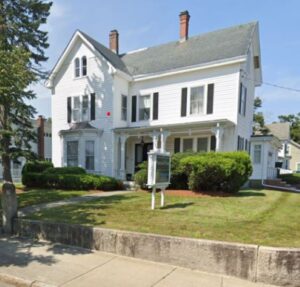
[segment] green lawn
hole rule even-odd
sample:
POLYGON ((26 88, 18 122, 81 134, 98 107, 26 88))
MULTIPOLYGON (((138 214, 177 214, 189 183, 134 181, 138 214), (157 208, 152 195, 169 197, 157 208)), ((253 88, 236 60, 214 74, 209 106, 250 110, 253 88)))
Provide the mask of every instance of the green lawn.
MULTIPOLYGON (((29 216, 30 218, 97 226, 126 230, 188 237, 220 240, 276 246, 300 247, 300 194, 289 193, 265 190, 260 191, 254 190, 243 190, 238 195, 230 197, 190 197, 166 196, 166 208, 159 208, 154 211, 150 210, 150 194, 144 193, 133 193, 102 198, 89 202, 46 210, 29 216)), ((160 198, 158 193, 157 198, 157 204, 160 198)))
MULTIPOLYGON (((18 207, 20 208, 32 205, 44 203, 57 201, 69 198, 83 195, 87 193, 86 191, 72 191, 56 190, 36 189, 32 189, 32 190, 17 194, 18 200, 18 207)), ((2 224, 2 220, 1 219, 2 215, 1 200, 1 191, 0 193, 0 225, 2 224)))

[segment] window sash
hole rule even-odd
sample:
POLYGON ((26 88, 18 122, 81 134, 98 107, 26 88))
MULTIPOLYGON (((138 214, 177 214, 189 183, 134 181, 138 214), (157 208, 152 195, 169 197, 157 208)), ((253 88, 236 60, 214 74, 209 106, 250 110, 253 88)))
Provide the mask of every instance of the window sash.
POLYGON ((207 152, 208 150, 208 138, 206 137, 204 138, 198 138, 197 141, 197 152, 207 152))
POLYGON ((182 147, 182 151, 185 152, 193 151, 193 143, 194 139, 192 138, 184 138, 183 141, 182 147))
POLYGON ((83 56, 82 59, 82 76, 86 76, 87 74, 87 60, 86 56, 83 56))
POLYGON ((150 95, 146 95, 144 96, 140 96, 139 101, 139 119, 140 121, 145 120, 149 120, 150 118, 150 110, 151 106, 150 95))
POLYGON ((75 63, 75 77, 80 77, 80 63, 79 58, 76 58, 75 61, 74 65, 75 63))
POLYGON ((89 119, 89 97, 86 95, 85 94, 82 98, 82 121, 88 121, 89 119))
POLYGON ((125 120, 126 122, 127 118, 127 96, 123 95, 122 96, 121 111, 121 120, 125 120))
POLYGON ((78 166, 78 141, 68 141, 67 144, 67 166, 78 166))
POLYGON ((73 107, 72 111, 73 119, 74 122, 79 122, 80 120, 80 98, 81 97, 77 96, 73 98, 73 107))
POLYGON ((198 87, 192 87, 190 90, 190 114, 192 115, 199 114, 203 114, 204 112, 204 86, 200 86, 198 87))
POLYGON ((86 141, 85 148, 85 166, 87 170, 95 170, 95 158, 94 154, 95 150, 95 145, 94 141, 86 141))
POLYGON ((261 162, 261 156, 262 154, 261 145, 254 145, 254 163, 256 164, 260 164, 261 162))

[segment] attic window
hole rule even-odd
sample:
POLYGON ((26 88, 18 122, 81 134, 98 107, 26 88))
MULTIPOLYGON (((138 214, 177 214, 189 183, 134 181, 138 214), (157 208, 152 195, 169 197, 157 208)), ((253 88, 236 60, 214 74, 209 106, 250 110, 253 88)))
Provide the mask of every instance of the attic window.
POLYGON ((254 56, 254 67, 255 69, 259 69, 260 67, 260 61, 259 56, 254 56))
POLYGON ((80 62, 79 58, 76 58, 74 62, 75 72, 75 77, 79 77, 80 75, 80 62))
POLYGON ((87 74, 87 60, 86 56, 84 56, 81 58, 82 62, 82 76, 86 76, 87 74))

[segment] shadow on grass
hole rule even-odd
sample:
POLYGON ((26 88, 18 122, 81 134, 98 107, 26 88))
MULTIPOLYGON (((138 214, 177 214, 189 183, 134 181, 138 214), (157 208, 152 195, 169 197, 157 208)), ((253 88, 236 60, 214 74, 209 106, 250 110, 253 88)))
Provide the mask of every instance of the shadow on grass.
POLYGON ((231 195, 233 196, 238 197, 255 197, 253 196, 263 197, 267 195, 263 192, 251 191, 243 191, 236 194, 231 195))
POLYGON ((186 203, 180 203, 170 204, 160 208, 161 209, 172 209, 185 208, 194 204, 194 202, 188 202, 186 203))

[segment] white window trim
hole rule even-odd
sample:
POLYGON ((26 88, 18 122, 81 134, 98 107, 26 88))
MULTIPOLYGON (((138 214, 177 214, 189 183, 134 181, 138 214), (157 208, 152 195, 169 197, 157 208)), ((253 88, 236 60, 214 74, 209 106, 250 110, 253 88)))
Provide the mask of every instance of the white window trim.
POLYGON ((184 139, 193 139, 193 152, 197 152, 197 144, 198 138, 206 138, 208 139, 207 148, 207 152, 210 152, 211 140, 211 136, 209 135, 201 135, 197 136, 193 135, 195 136, 184 136, 180 137, 180 152, 184 152, 183 149, 183 143, 184 139))
POLYGON ((83 55, 80 57, 78 56, 74 58, 73 62, 74 70, 74 80, 76 80, 86 78, 88 77, 88 57, 85 55, 83 55), (86 75, 82 75, 82 58, 85 56, 86 58, 86 71, 87 71, 86 75), (76 76, 76 66, 75 62, 77 58, 79 61, 79 76, 76 76))
POLYGON ((207 108, 207 88, 208 84, 196 84, 188 87, 187 100, 187 110, 186 112, 187 116, 191 117, 195 117, 204 116, 207 114, 206 106, 207 108), (190 108, 191 98, 191 90, 192 88, 196 88, 198 87, 204 87, 204 91, 203 108, 203 113, 197 114, 191 114, 190 108))
POLYGON ((91 97, 90 95, 94 92, 91 92, 91 93, 83 95, 77 95, 71 96, 72 105, 71 110, 72 110, 72 114, 71 123, 78 123, 83 122, 83 107, 82 108, 83 102, 83 97, 86 96, 88 97, 88 109, 87 107, 88 113, 88 119, 85 121, 84 122, 89 121, 87 122, 91 121, 91 97), (79 97, 80 106, 79 107, 79 121, 74 121, 74 112, 73 114, 74 108, 74 101, 75 97, 79 97))
POLYGON ((94 139, 85 139, 84 146, 84 167, 87 171, 92 172, 94 172, 96 169, 96 162, 95 158, 96 148, 96 143, 94 139), (94 160, 93 158, 94 162, 94 169, 87 169, 86 164, 86 156, 87 158, 86 150, 86 146, 87 142, 93 142, 94 147, 94 151, 92 152, 94 152, 93 156, 94 160))
POLYGON ((153 102, 153 93, 145 93, 138 95, 137 106, 137 122, 142 123, 146 123, 153 120, 152 118, 153 102), (145 97, 143 96, 150 96, 150 106, 149 119, 147 120, 140 120, 140 101, 141 97, 145 97))
POLYGON ((128 115, 128 96, 124 94, 121 94, 121 121, 127 122, 128 118, 129 118, 128 115), (127 98, 126 99, 126 119, 123 119, 123 97, 127 98))
POLYGON ((262 164, 262 160, 263 154, 262 144, 254 144, 253 147, 253 164, 257 165, 261 165, 262 164), (255 162, 255 153, 256 149, 255 148, 256 146, 260 146, 260 160, 259 162, 255 162))

